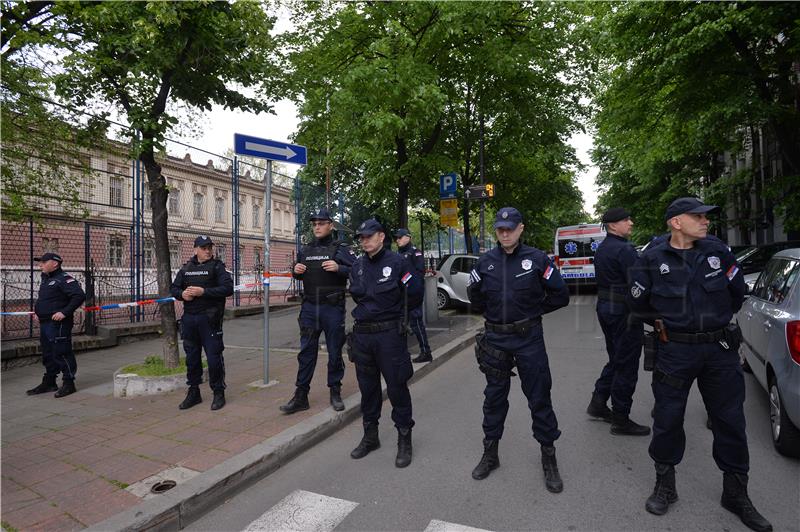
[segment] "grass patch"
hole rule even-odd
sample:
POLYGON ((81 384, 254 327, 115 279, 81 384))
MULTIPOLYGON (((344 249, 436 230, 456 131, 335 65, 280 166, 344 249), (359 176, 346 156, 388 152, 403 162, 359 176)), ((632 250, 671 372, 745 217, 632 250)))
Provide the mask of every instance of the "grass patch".
MULTIPOLYGON (((186 369, 185 358, 180 358, 178 367, 174 368, 165 368, 162 356, 152 355, 145 358, 145 363, 130 365, 122 368, 121 373, 133 373, 142 376, 163 376, 181 374, 186 373, 186 369)), ((204 359, 202 362, 203 367, 208 366, 204 359)))
POLYGON ((111 484, 121 489, 125 489, 130 486, 129 485, 129 484, 113 479, 104 479, 106 480, 111 484))
POLYGON ((0 522, 0 526, 2 526, 3 530, 7 531, 8 532, 18 532, 18 530, 9 524, 5 521, 1 521, 3 522, 0 522))

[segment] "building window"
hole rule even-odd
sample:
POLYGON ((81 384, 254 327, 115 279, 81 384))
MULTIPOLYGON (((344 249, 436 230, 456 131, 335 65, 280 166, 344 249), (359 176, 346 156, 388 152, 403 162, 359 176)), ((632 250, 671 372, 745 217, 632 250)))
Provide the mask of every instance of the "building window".
POLYGON ((124 244, 122 238, 118 237, 112 237, 109 239, 108 258, 109 266, 114 267, 121 267, 123 259, 123 248, 124 244))
POLYGON ((42 239, 42 248, 44 252, 52 252, 57 253, 59 248, 58 238, 44 237, 42 239))
POLYGON ((143 242, 142 259, 143 264, 141 265, 145 268, 152 268, 154 263, 154 250, 153 241, 149 239, 145 239, 143 242))
POLYGON ((177 214, 179 209, 181 190, 178 188, 171 188, 169 192, 169 197, 168 208, 170 214, 177 214))
POLYGON ((193 215, 195 219, 203 220, 204 216, 204 197, 202 193, 198 192, 194 194, 193 203, 193 215))
POLYGON ((261 213, 261 208, 259 204, 253 202, 252 213, 252 228, 256 228, 260 227, 261 213))
POLYGON ((225 202, 224 198, 220 197, 215 197, 215 222, 220 223, 225 223, 225 202))
POLYGON ((225 262, 226 258, 226 245, 224 244, 218 244, 214 247, 216 247, 216 257, 220 260, 224 262, 225 262))
POLYGON ((109 178, 109 202, 111 206, 123 207, 123 189, 124 185, 123 178, 113 176, 109 178))
POLYGON ((255 247, 253 253, 253 260, 254 268, 258 268, 261 266, 263 258, 262 249, 259 247, 255 247))
POLYGON ((169 248, 171 268, 175 269, 179 268, 182 264, 180 253, 181 244, 178 240, 177 242, 170 242, 169 248))

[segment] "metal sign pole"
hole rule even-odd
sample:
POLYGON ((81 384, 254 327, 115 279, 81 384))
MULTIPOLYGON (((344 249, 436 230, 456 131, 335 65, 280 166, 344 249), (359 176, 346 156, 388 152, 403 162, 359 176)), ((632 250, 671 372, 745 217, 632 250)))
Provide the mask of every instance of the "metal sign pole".
POLYGON ((263 381, 266 386, 269 382, 269 321, 270 267, 270 242, 271 220, 271 194, 272 172, 272 160, 268 160, 265 180, 264 203, 264 259, 263 276, 262 280, 264 291, 264 324, 263 328, 264 332, 264 358, 263 369, 264 377, 263 381))

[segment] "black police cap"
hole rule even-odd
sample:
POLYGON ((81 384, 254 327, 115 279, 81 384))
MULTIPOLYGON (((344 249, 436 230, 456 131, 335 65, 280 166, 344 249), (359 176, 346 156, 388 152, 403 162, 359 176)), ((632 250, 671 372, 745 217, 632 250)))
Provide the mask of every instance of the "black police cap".
POLYGON ((494 224, 494 229, 505 228, 513 230, 522 222, 522 215, 516 208, 510 207, 503 207, 496 213, 496 220, 494 224))
POLYGON ((624 220, 630 217, 630 213, 626 209, 618 207, 609 209, 603 216, 601 222, 604 223, 612 223, 624 220))
POLYGON ((323 208, 318 211, 319 212, 314 213, 309 217, 309 221, 333 221, 329 211, 323 208))
POLYGON ((356 236, 370 236, 378 232, 385 232, 383 227, 375 218, 371 218, 362 222, 356 231, 356 236))
POLYGON ((60 263, 64 262, 60 255, 52 252, 47 252, 38 257, 34 257, 34 261, 40 262, 44 262, 50 260, 54 260, 60 263))
POLYGON ((682 198, 678 198, 669 205, 666 211, 665 220, 668 220, 676 216, 683 214, 703 214, 713 212, 719 210, 719 206, 706 205, 699 199, 692 197, 684 197, 682 198))
POLYGON ((213 245, 213 240, 212 242, 211 238, 206 235, 200 235, 195 239, 194 243, 194 247, 202 247, 210 245, 213 245))
POLYGON ((411 236, 411 235, 410 231, 406 228, 398 228, 393 234, 393 235, 395 239, 400 238, 404 236, 411 236))

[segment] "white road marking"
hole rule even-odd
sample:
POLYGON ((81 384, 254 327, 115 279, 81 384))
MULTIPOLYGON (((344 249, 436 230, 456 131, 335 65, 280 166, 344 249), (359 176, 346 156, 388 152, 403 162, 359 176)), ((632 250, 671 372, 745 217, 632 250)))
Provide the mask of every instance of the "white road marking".
POLYGON ((431 520, 424 532, 490 532, 485 530, 443 521, 437 520, 431 520))
POLYGON ((358 503, 301 490, 296 490, 282 500, 249 525, 244 532, 268 531, 272 532, 293 531, 316 532, 330 532, 356 507, 358 503))

